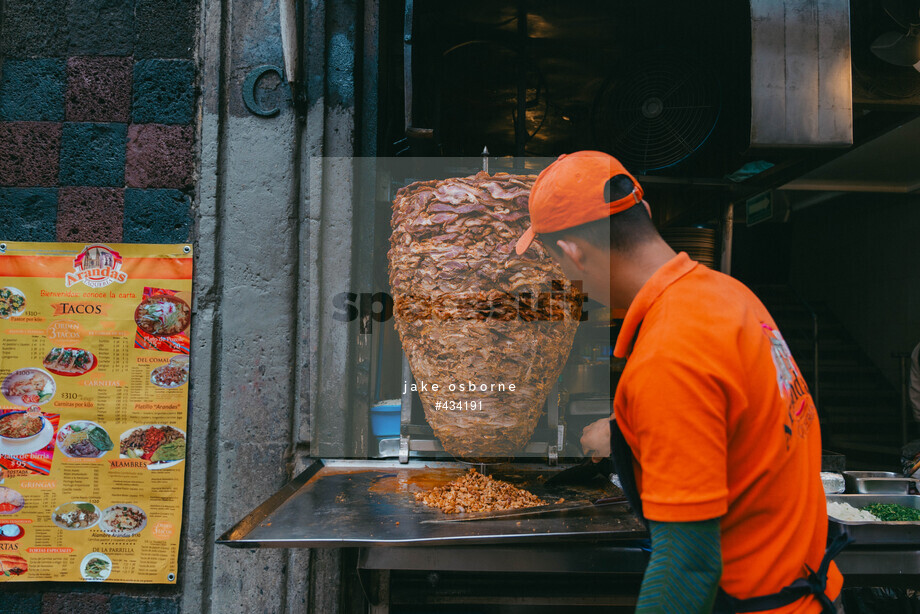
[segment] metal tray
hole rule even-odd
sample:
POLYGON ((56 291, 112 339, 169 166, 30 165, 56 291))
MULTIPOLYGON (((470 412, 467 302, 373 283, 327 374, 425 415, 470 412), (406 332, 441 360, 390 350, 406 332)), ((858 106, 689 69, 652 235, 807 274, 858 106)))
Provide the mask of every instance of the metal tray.
MULTIPOLYGON (((309 468, 220 537, 218 543, 239 547, 316 547, 504 544, 541 542, 548 543, 565 540, 633 540, 648 537, 644 527, 626 504, 566 511, 544 516, 488 520, 464 523, 425 523, 421 521, 449 517, 444 513, 416 502, 414 494, 451 481, 469 469, 469 464, 412 460, 407 464, 391 461, 345 460, 317 460, 309 468)), ((600 478, 587 485, 546 487, 544 481, 564 467, 528 464, 491 465, 489 472, 493 477, 511 482, 549 501, 602 498, 623 494, 607 480, 600 478)))
MULTIPOLYGON (((854 540, 853 545, 881 545, 885 544, 900 545, 920 545, 920 522, 886 522, 864 521, 842 521, 829 516, 829 536, 833 537, 841 533, 846 533, 854 540)), ((894 503, 920 510, 920 495, 865 494, 842 494, 840 495, 827 495, 827 502, 847 503, 858 509, 874 503, 894 503)))
POLYGON ((905 495, 909 494, 911 485, 918 483, 915 478, 857 478, 853 480, 853 486, 846 490, 853 494, 882 494, 905 495))
POLYGON ((859 478, 896 478, 903 477, 901 474, 889 471, 842 471, 843 475, 852 478, 850 479, 859 478))
POLYGON ((916 484, 918 480, 914 478, 907 478, 895 472, 877 471, 843 471, 846 488, 846 492, 850 494, 908 494, 912 484, 916 484))

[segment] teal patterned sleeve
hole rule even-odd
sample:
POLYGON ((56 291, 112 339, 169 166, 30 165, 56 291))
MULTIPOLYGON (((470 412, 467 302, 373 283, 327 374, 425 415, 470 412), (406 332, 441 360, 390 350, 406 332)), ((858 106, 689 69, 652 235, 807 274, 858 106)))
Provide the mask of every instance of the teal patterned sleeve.
POLYGON ((722 563, 719 518, 700 522, 664 522, 648 521, 652 544, 652 554, 642 583, 636 613, 696 614, 711 613, 722 572, 722 563))

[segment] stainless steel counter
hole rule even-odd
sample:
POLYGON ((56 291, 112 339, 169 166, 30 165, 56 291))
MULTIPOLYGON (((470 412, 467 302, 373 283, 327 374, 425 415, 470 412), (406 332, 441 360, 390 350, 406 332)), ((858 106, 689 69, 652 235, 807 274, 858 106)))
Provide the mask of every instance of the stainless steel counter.
MULTIPOLYGON (((439 546, 553 543, 573 541, 605 542, 646 538, 645 529, 624 504, 577 510, 563 510, 546 516, 445 523, 426 523, 422 521, 452 517, 416 502, 414 494, 448 483, 469 469, 463 463, 411 461, 408 465, 392 461, 318 460, 307 470, 219 538, 219 543, 237 547, 439 546)), ((492 476, 512 483, 548 501, 592 499, 619 494, 613 485, 601 477, 587 485, 546 487, 544 481, 562 468, 542 465, 505 464, 491 467, 492 476)))
MULTIPOLYGON (((385 614, 393 603, 418 604, 482 603, 525 605, 633 606, 649 556, 646 530, 625 504, 555 512, 544 516, 430 524, 424 521, 452 517, 416 502, 414 495, 451 481, 469 469, 469 464, 427 461, 319 460, 219 538, 218 542, 235 547, 345 548, 353 569, 357 568, 358 585, 351 588, 363 591, 373 614, 385 614)), ((886 533, 886 544, 864 543, 878 535, 862 533, 863 542, 851 545, 835 559, 850 586, 913 586, 920 583, 920 546, 913 537, 900 545, 886 533)), ((602 477, 586 485, 547 487, 544 482, 562 468, 533 464, 508 464, 491 467, 490 474, 528 490, 550 502, 600 498, 621 494, 602 477)), ((866 529, 831 525, 832 531, 866 529)))

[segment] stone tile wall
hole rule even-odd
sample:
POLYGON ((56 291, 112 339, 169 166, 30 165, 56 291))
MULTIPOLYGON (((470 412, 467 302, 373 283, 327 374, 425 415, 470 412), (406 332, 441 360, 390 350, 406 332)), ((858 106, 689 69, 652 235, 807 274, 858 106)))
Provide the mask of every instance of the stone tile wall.
MULTIPOLYGON (((197 72, 193 54, 198 3, 191 0, 18 0, 0 5, 0 240, 43 241, 176 243, 194 240, 191 210, 196 177, 195 134, 197 72)), ((179 586, 88 585, 61 583, 3 583, 0 596, 0 613, 33 614, 89 613, 98 614, 176 614, 179 610, 179 586)))
POLYGON ((195 164, 196 67, 193 56, 197 3, 187 0, 23 0, 4 4, 0 30, 0 154, 0 239, 39 241, 90 241, 171 243, 190 240, 195 164))

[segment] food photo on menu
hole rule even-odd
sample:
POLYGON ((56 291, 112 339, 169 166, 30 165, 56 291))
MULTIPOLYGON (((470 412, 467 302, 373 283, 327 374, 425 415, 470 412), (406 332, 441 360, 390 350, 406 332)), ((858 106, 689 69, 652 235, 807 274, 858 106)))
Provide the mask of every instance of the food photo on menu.
POLYGON ((143 509, 133 504, 119 503, 108 507, 101 512, 98 528, 105 533, 114 537, 130 537, 140 533, 147 525, 147 516, 143 509))
POLYGON ((143 300, 136 307, 134 317, 136 325, 135 347, 141 349, 150 349, 189 355, 189 342, 188 329, 191 318, 191 307, 186 299, 190 299, 190 293, 161 288, 145 287, 143 300))
POLYGON ((23 528, 18 524, 10 522, 4 522, 0 519, 0 541, 18 541, 24 536, 25 532, 23 528))
POLYGON ((95 368, 98 362, 94 354, 84 349, 69 347, 53 347, 43 360, 43 365, 48 371, 57 375, 68 376, 78 376, 87 373, 95 368))
POLYGON ((112 561, 110 557, 104 553, 100 552, 92 552, 84 557, 80 565, 81 576, 88 581, 103 581, 108 578, 112 571, 112 561))
POLYGON ((48 421, 41 415, 36 416, 30 415, 24 410, 17 410, 6 413, 0 416, 0 437, 9 441, 16 442, 20 442, 27 441, 36 437, 43 429, 48 421))
POLYGON ((99 522, 101 511, 95 504, 88 502, 76 501, 63 504, 54 510, 52 517, 52 522, 60 528, 67 530, 81 530, 88 529, 94 526, 99 522))
POLYGON ((189 376, 188 356, 184 355, 180 355, 171 359, 168 364, 155 368, 151 373, 150 381, 154 385, 163 388, 177 388, 187 383, 189 376))
POLYGON ((68 423, 59 429, 56 438, 57 447, 61 453, 70 458, 99 458, 115 447, 106 429, 96 423, 85 419, 68 423))
POLYGON ((9 515, 18 513, 25 505, 25 499, 23 495, 17 491, 5 486, 0 486, 0 515, 9 515))
POLYGON ((24 313, 26 306, 26 298, 22 291, 14 287, 0 287, 0 318, 18 317, 24 313))
POLYGON ((28 367, 14 370, 5 377, 0 389, 3 395, 10 403, 21 406, 41 405, 47 403, 56 393, 56 383, 51 374, 39 368, 28 367))
POLYGON ((0 579, 4 576, 10 577, 13 576, 20 576, 24 574, 28 571, 28 563, 26 559, 14 553, 0 552, 0 579))
POLYGON ((0 469, 24 475, 29 474, 49 475, 54 453, 54 437, 60 418, 59 414, 40 413, 36 416, 30 416, 26 410, 17 409, 0 414, 0 469))
POLYGON ((130 429, 122 434, 120 438, 120 457, 124 459, 138 459, 149 461, 147 469, 160 469, 172 466, 185 459, 186 451, 186 437, 184 432, 174 427, 166 425, 144 425, 130 429))

